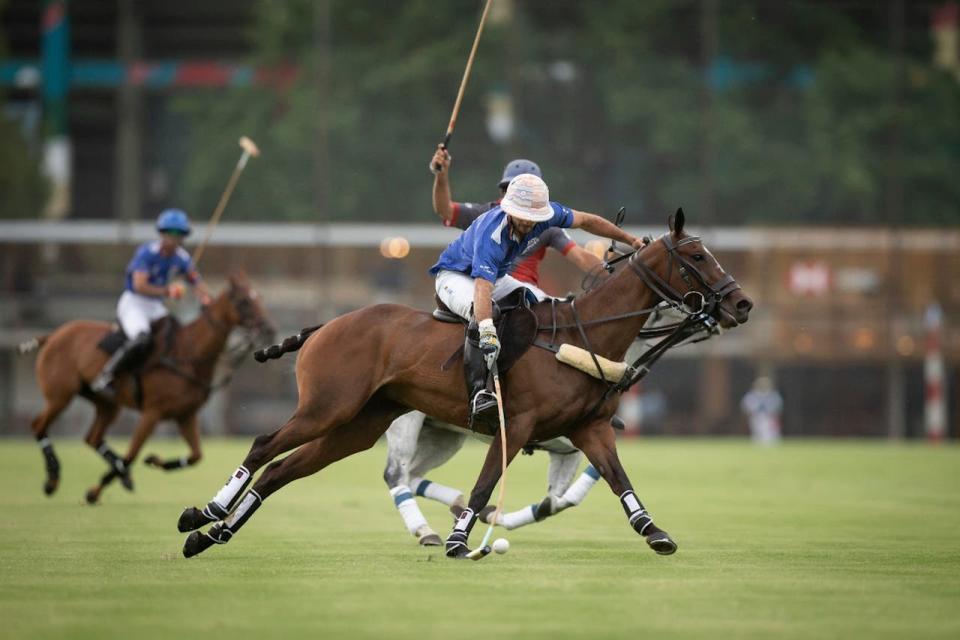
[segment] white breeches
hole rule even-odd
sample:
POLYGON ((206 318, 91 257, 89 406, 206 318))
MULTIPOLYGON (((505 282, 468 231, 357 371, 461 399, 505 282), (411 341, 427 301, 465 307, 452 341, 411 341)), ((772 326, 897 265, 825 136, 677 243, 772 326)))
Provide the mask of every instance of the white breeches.
MULTIPOLYGON (((441 301, 452 311, 466 320, 471 320, 475 285, 474 278, 462 273, 450 271, 441 271, 436 275, 435 286, 436 292, 441 301)), ((506 275, 495 282, 492 294, 494 300, 501 299, 520 287, 524 287, 532 291, 539 301, 546 299, 547 294, 532 284, 522 282, 511 276, 506 275)))
POLYGON ((117 316, 120 324, 128 339, 132 339, 143 333, 150 333, 151 322, 170 314, 161 299, 144 296, 128 291, 124 291, 119 300, 117 307, 117 316))

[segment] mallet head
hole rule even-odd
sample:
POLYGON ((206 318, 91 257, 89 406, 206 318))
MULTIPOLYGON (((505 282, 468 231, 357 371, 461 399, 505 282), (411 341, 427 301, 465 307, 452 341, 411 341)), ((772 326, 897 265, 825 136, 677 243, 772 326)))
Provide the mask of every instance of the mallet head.
POLYGON ((242 136, 239 140, 239 144, 243 150, 251 156, 255 157, 259 156, 260 152, 257 146, 250 138, 246 136, 242 136))
POLYGON ((490 554, 492 550, 489 545, 485 545, 468 553, 466 557, 472 560, 477 561, 490 554))

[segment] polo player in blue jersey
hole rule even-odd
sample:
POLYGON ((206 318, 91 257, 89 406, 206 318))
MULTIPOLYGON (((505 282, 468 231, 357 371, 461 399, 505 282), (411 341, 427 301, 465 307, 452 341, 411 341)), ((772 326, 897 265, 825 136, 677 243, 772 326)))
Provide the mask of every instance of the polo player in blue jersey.
POLYGON ((187 214, 178 209, 167 209, 159 215, 156 225, 160 239, 140 244, 126 269, 125 289, 117 304, 117 317, 127 341, 111 356, 91 385, 92 390, 109 399, 116 395, 112 385, 116 371, 134 355, 147 348, 150 341, 151 323, 170 314, 163 302, 164 298, 180 299, 183 294, 183 286, 173 281, 181 275, 194 287, 202 304, 210 304, 210 295, 196 270, 188 253, 180 244, 192 232, 187 214))
POLYGON ((508 272, 516 259, 544 232, 552 228, 581 228, 593 234, 629 244, 639 250, 643 242, 597 215, 573 210, 561 204, 550 201, 548 188, 542 179, 532 174, 521 174, 512 179, 500 204, 479 216, 470 227, 446 248, 429 273, 436 275, 435 288, 439 299, 452 311, 470 323, 464 349, 464 365, 469 392, 471 424, 478 420, 485 422, 496 422, 496 399, 488 384, 488 364, 495 361, 501 347, 492 318, 492 301, 521 286, 508 272), (472 347, 470 333, 479 336, 479 349, 472 347))

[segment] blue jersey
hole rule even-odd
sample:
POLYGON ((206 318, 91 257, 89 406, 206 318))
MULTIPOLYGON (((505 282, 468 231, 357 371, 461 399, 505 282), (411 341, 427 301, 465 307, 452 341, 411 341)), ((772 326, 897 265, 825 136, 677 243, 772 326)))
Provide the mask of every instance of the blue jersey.
POLYGON ((190 256, 184 248, 178 247, 171 256, 163 256, 160 249, 161 241, 150 241, 139 246, 126 269, 125 284, 125 289, 134 293, 133 278, 133 272, 148 272, 148 283, 155 286, 166 286, 172 280, 180 275, 184 275, 189 282, 195 283, 197 279, 190 256))
POLYGON ((507 274, 516 258, 522 254, 545 231, 553 227, 570 228, 573 223, 573 212, 569 208, 554 202, 550 202, 554 214, 551 219, 538 223, 521 240, 513 237, 508 224, 508 215, 498 206, 479 216, 468 229, 449 245, 442 253, 437 263, 430 269, 430 273, 435 275, 442 270, 458 272, 493 282, 507 274))

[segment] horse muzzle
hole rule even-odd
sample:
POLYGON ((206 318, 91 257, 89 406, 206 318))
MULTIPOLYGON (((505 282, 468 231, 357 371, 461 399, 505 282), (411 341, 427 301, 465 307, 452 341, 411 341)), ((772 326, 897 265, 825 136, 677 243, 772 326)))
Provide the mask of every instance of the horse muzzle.
POLYGON ((738 289, 723 299, 717 307, 718 315, 718 321, 723 328, 731 328, 747 322, 753 306, 752 300, 738 289))

